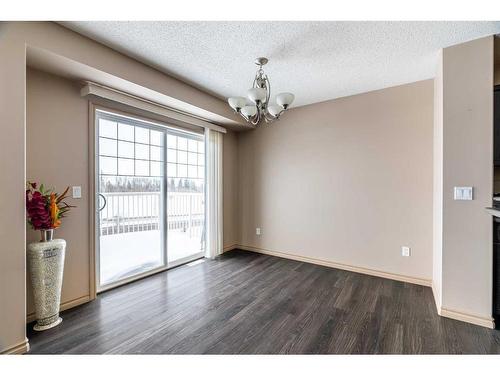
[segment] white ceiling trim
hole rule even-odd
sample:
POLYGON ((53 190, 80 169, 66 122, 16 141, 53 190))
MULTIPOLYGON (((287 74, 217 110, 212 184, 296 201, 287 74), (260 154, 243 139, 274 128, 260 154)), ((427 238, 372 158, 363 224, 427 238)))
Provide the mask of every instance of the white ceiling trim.
POLYGON ((165 117, 177 121, 202 128, 206 128, 223 133, 227 133, 227 130, 223 127, 204 121, 203 120, 193 116, 138 97, 110 88, 92 82, 88 82, 81 88, 81 96, 94 96, 106 99, 165 117))

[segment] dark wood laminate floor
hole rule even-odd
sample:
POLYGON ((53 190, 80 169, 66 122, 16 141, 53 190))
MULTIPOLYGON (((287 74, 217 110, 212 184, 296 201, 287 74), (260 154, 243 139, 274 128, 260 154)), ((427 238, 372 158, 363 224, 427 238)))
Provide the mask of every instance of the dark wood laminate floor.
POLYGON ((44 332, 33 332, 30 324, 28 331, 32 353, 172 353, 213 354, 269 353, 500 353, 500 332, 437 316, 430 288, 363 275, 285 259, 236 250, 213 261, 207 260, 197 264, 183 266, 101 294, 95 301, 62 313, 63 323, 54 329, 44 332))

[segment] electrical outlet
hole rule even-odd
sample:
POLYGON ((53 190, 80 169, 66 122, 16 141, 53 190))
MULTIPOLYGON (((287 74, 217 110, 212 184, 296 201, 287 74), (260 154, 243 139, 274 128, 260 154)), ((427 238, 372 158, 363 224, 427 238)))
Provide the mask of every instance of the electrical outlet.
POLYGON ((72 189, 72 197, 77 199, 82 197, 81 192, 81 186, 73 186, 72 189))
POLYGON ((411 251, 410 247, 404 246, 402 246, 401 249, 401 255, 405 257, 409 257, 411 255, 411 251))
POLYGON ((260 237, 261 233, 261 228, 256 228, 256 235, 259 235, 260 237))

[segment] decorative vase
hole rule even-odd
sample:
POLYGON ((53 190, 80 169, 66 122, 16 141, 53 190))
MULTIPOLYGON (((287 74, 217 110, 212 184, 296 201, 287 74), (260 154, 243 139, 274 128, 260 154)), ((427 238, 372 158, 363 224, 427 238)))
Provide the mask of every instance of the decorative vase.
POLYGON ((35 306, 35 314, 37 322, 34 327, 34 330, 39 331, 46 330, 56 326, 62 322, 62 318, 59 317, 61 293, 62 286, 66 241, 62 239, 53 239, 53 229, 41 230, 42 240, 39 242, 29 244, 27 254, 35 306))

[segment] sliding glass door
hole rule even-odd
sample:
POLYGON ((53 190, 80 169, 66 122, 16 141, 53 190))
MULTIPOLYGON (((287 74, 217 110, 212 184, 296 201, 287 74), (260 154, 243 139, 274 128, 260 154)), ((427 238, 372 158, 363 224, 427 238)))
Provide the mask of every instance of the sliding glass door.
POLYGON ((96 198, 97 258, 96 267, 98 291, 101 291, 203 256, 205 245, 205 203, 204 144, 203 135, 170 129, 166 126, 102 110, 96 110, 96 198))
POLYGON ((168 263, 173 265, 203 256, 205 240, 205 150, 203 136, 170 130, 167 133, 167 184, 168 198, 167 202, 168 222, 168 263))

